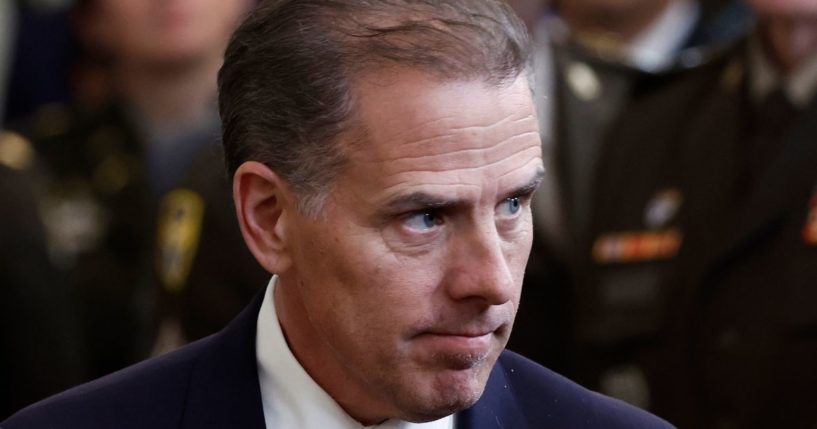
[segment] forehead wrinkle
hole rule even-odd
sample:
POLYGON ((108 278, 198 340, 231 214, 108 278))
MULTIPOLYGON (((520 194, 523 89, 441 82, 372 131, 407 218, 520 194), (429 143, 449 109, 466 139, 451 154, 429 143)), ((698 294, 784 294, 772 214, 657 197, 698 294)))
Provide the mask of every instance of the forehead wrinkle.
POLYGON ((382 156, 386 153, 374 154, 359 154, 357 161, 362 164, 377 164, 399 169, 414 169, 419 164, 440 164, 449 167, 471 163, 482 165, 493 163, 493 159, 508 157, 519 151, 535 146, 540 148, 540 136, 537 130, 529 130, 505 136, 501 140, 489 146, 473 147, 467 142, 484 140, 478 137, 468 138, 461 146, 467 146, 452 150, 446 146, 457 145, 453 138, 443 144, 429 145, 429 147, 440 148, 435 152, 412 155, 404 153, 399 153, 388 156, 382 156))
POLYGON ((543 177, 540 179, 544 179, 545 168, 542 164, 541 158, 533 158, 528 161, 525 165, 521 166, 516 170, 509 171, 505 173, 498 176, 496 181, 500 181, 514 174, 519 170, 523 170, 529 167, 532 163, 539 164, 539 168, 537 170, 537 174, 543 177))
POLYGON ((505 141, 487 148, 468 148, 431 155, 422 155, 390 158, 385 160, 369 161, 367 163, 379 164, 384 172, 388 175, 417 172, 433 173, 450 171, 454 170, 469 171, 480 169, 489 169, 504 162, 511 162, 519 156, 534 156, 541 160, 541 148, 539 142, 539 135, 536 131, 514 136, 505 141), (529 139, 531 143, 518 142, 522 139, 529 139))
MULTIPOLYGON (((404 147, 423 145, 433 142, 439 143, 439 140, 463 139, 484 140, 480 138, 486 134, 495 134, 502 131, 501 127, 508 124, 513 124, 518 126, 506 131, 509 133, 517 133, 519 128, 528 123, 532 126, 530 132, 537 132, 538 122, 532 114, 526 114, 515 119, 514 116, 518 116, 518 112, 513 112, 500 119, 484 125, 475 125, 447 127, 444 131, 429 135, 437 127, 429 125, 450 120, 456 121, 460 119, 454 116, 438 118, 402 131, 392 136, 387 136, 381 140, 390 141, 394 141, 405 135, 418 134, 420 138, 413 138, 403 143, 404 147)), ((506 138, 495 139, 498 140, 505 140, 506 138)))
POLYGON ((390 174, 387 177, 397 178, 397 182, 383 188, 382 192, 389 193, 393 188, 400 187, 437 186, 447 186, 452 184, 463 185, 470 185, 478 188, 482 185, 471 181, 463 181, 449 182, 452 176, 456 177, 474 170, 488 169, 489 170, 505 161, 511 162, 514 157, 530 156, 529 152, 535 152, 535 155, 525 162, 519 167, 510 169, 510 171, 491 177, 491 175, 483 176, 478 176, 481 182, 486 180, 495 184, 499 179, 528 166, 531 162, 541 164, 540 147, 531 147, 514 154, 509 158, 505 158, 490 164, 483 164, 476 166, 466 167, 453 169, 449 167, 442 167, 438 169, 407 170, 390 174), (433 175, 437 177, 425 177, 423 183, 417 183, 416 173, 433 175), (441 181, 438 183, 429 183, 428 181, 437 179, 441 181), (404 179, 400 176, 410 176, 410 179, 404 179), (450 173, 450 175, 440 175, 437 173, 450 173))
POLYGON ((418 192, 418 188, 423 188, 419 192, 425 193, 433 196, 440 195, 440 199, 444 200, 466 202, 469 198, 462 198, 462 194, 471 192, 475 195, 480 193, 481 185, 466 181, 461 181, 442 183, 424 183, 420 185, 411 181, 405 180, 389 186, 382 190, 383 201, 394 201, 418 192), (444 188, 442 192, 435 192, 430 190, 437 187, 444 188), (459 188, 454 195, 450 192, 452 187, 459 188))
MULTIPOLYGON (((439 160, 435 162, 433 160, 436 158, 446 158, 459 155, 476 155, 471 157, 472 158, 478 156, 482 153, 484 155, 478 158, 483 159, 490 158, 493 152, 500 150, 496 146, 489 148, 470 148, 457 150, 457 151, 426 155, 406 156, 397 157, 381 160, 377 160, 363 161, 363 163, 376 163, 391 162, 398 163, 411 161, 428 160, 433 161, 429 163, 444 163, 450 166, 452 162, 448 161, 439 160)), ((536 132, 532 132, 513 137, 513 139, 534 136, 538 137, 540 135, 536 132)))
POLYGON ((520 107, 506 111, 502 117, 497 118, 490 113, 480 112, 472 112, 475 117, 464 116, 457 113, 434 112, 432 106, 431 111, 413 112, 407 112, 387 118, 383 118, 378 115, 363 111, 360 118, 363 123, 377 124, 377 126, 367 126, 368 138, 371 143, 385 142, 402 141, 405 146, 412 146, 425 144, 431 141, 455 137, 468 133, 479 134, 487 134, 498 128, 508 126, 511 132, 528 125, 532 131, 538 129, 538 121, 535 117, 532 103, 518 103, 520 107), (429 118, 418 118, 422 116, 433 116, 429 118))
MULTIPOLYGON (((527 113, 523 115, 518 115, 518 112, 510 112, 505 116, 486 124, 478 125, 456 126, 448 128, 449 132, 439 136, 452 135, 457 133, 473 131, 480 132, 494 128, 499 127, 508 123, 513 124, 517 124, 529 121, 536 123, 534 116, 531 114, 527 113), (518 118, 514 118, 514 116, 519 116, 518 118)), ((419 125, 408 130, 410 132, 428 127, 428 125, 453 119, 455 121, 459 120, 460 118, 453 116, 449 116, 430 121, 427 123, 419 125)), ((436 138, 435 136, 430 136, 419 141, 436 138)))

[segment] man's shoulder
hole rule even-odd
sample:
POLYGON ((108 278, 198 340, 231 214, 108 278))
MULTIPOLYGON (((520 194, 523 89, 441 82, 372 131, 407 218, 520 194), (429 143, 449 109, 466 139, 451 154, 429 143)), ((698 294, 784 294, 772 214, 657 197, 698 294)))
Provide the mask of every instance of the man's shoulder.
POLYGON ((489 382, 490 392, 487 388, 485 395, 511 395, 529 427, 546 427, 550 425, 557 427, 592 428, 671 428, 672 425, 645 411, 620 401, 589 390, 550 370, 530 360, 510 351, 505 351, 501 355, 495 370, 502 374, 491 374, 494 378, 503 380, 502 384, 489 382))
POLYGON ((80 385, 23 409, 1 424, 2 429, 31 428, 93 428, 97 427, 138 428, 148 427, 155 428, 175 427, 179 424, 193 366, 213 338, 205 338, 168 354, 142 362, 88 383, 80 385))

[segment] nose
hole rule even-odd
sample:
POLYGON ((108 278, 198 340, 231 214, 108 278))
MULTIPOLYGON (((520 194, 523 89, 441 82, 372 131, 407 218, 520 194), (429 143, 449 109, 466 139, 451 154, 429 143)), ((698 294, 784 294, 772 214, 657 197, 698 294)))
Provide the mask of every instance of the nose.
POLYGON ((492 223, 491 226, 482 228, 461 237, 451 256, 452 268, 447 282, 449 295, 455 300, 478 299, 489 305, 500 305, 512 300, 518 287, 514 279, 510 264, 510 253, 505 250, 512 243, 504 243, 495 228, 492 223))

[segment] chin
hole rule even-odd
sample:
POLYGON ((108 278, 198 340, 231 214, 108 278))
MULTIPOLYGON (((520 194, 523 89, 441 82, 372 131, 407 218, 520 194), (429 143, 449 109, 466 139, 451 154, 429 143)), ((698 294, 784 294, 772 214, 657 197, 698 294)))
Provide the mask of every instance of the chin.
POLYGON ((477 402, 482 395, 492 366, 483 361, 481 365, 467 369, 456 370, 452 369, 446 370, 436 376, 433 382, 429 384, 427 391, 418 395, 422 400, 418 401, 416 416, 421 416, 423 421, 435 420, 462 410, 469 408, 477 402))

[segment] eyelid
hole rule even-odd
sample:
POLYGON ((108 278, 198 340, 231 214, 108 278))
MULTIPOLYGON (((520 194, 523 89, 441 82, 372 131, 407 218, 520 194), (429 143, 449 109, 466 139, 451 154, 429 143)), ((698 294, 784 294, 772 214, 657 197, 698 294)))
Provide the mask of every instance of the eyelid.
POLYGON ((509 198, 518 198, 526 200, 524 201, 530 200, 537 190, 544 179, 544 171, 542 170, 537 172, 536 176, 526 185, 509 192, 499 201, 504 201, 509 198))
POLYGON ((506 199, 511 198, 518 198, 521 200, 528 200, 532 198, 536 191, 536 188, 529 188, 531 189, 526 189, 519 191, 516 193, 508 196, 506 199))
POLYGON ((524 205, 530 202, 536 190, 526 190, 520 193, 511 195, 506 197, 499 201, 498 206, 507 202, 513 199, 518 199, 521 205, 524 205))
MULTIPOLYGON (((444 223, 444 217, 440 210, 436 209, 421 209, 410 211, 399 216, 400 222, 406 225, 412 220, 420 216, 425 216, 431 214, 435 219, 434 225, 423 229, 409 227, 412 231, 416 231, 422 233, 427 233, 435 229, 444 223)), ((422 223, 425 219, 419 219, 422 223)))

